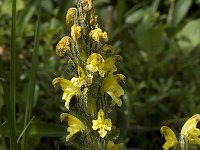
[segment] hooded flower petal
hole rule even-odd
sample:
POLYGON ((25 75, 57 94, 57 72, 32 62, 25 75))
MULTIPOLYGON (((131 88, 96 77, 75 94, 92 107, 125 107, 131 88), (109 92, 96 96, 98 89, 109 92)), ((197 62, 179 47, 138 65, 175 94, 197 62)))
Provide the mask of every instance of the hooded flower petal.
POLYGON ((79 88, 74 86, 71 81, 68 80, 63 78, 55 78, 52 82, 53 85, 59 84, 61 87, 64 93, 63 94, 62 100, 63 98, 65 101, 65 106, 68 110, 69 108, 69 104, 72 97, 73 96, 78 94, 80 90, 79 88))
POLYGON ((184 125, 183 126, 181 131, 181 135, 185 135, 183 136, 186 137, 188 140, 190 144, 200 144, 200 140, 199 135, 200 137, 200 131, 197 127, 197 124, 200 120, 200 114, 197 114, 188 119, 184 125))
POLYGON ((110 131, 112 126, 111 120, 109 118, 107 119, 104 118, 105 115, 102 109, 100 109, 98 113, 98 116, 97 120, 93 120, 92 123, 93 121, 93 127, 92 125, 93 130, 95 130, 99 129, 99 131, 98 131, 100 135, 100 137, 104 138, 107 133, 107 130, 110 131))
POLYGON ((86 66, 88 70, 94 73, 94 72, 101 71, 104 66, 105 66, 105 62, 103 58, 100 54, 96 53, 94 53, 90 55, 87 60, 87 66, 86 66))
POLYGON ((66 19, 66 23, 69 24, 71 23, 76 12, 77 11, 76 8, 69 8, 68 12, 67 10, 66 19))
POLYGON ((64 121, 68 122, 68 126, 69 126, 67 129, 67 130, 69 133, 66 137, 66 141, 67 141, 75 134, 80 131, 82 132, 83 131, 86 129, 85 125, 81 122, 82 121, 72 115, 66 113, 62 113, 60 116, 61 123, 63 121, 64 121))
POLYGON ((166 141, 162 147, 164 150, 170 150, 168 149, 172 147, 176 147, 176 146, 178 142, 178 141, 175 134, 170 128, 166 126, 162 126, 160 130, 161 133, 164 137, 166 141))
POLYGON ((95 29, 90 32, 90 35, 94 41, 99 42, 100 40, 100 39, 104 38, 102 39, 107 39, 107 33, 102 31, 97 25, 96 25, 95 29))
POLYGON ((109 76, 104 79, 101 89, 102 95, 104 92, 110 95, 113 100, 112 101, 112 105, 118 104, 116 105, 121 106, 122 104, 121 99, 119 97, 123 95, 124 95, 124 91, 120 85, 119 86, 118 82, 121 81, 125 80, 125 76, 121 75, 123 74, 112 75, 114 74, 109 74, 109 76))
POLYGON ((81 37, 81 27, 79 25, 75 24, 71 27, 71 35, 73 40, 75 41, 81 37))
POLYGON ((64 56, 64 55, 70 48, 70 44, 71 38, 68 36, 66 36, 62 38, 58 43, 56 47, 56 54, 59 56, 64 56))

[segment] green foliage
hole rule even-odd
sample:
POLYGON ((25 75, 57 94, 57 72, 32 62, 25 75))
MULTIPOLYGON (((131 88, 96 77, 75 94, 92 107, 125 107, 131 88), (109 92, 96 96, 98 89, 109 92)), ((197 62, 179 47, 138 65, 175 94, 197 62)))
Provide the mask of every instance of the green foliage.
POLYGON ((191 7, 196 5, 190 1, 178 1, 173 4, 173 1, 168 4, 160 1, 158 7, 154 7, 156 0, 151 4, 142 6, 139 1, 137 5, 133 6, 124 18, 126 23, 123 28, 119 33, 117 38, 115 41, 117 46, 120 47, 120 53, 124 56, 124 61, 121 67, 127 77, 128 83, 126 84, 127 94, 124 99, 126 106, 124 113, 127 117, 127 124, 126 128, 127 135, 130 139, 130 146, 142 149, 161 149, 162 142, 159 138, 159 130, 162 125, 169 125, 177 127, 183 122, 179 122, 179 118, 192 115, 198 113, 199 108, 198 101, 200 100, 198 91, 199 89, 199 50, 200 46, 199 27, 199 19, 194 16, 195 11, 191 14, 188 13, 191 7), (119 38, 123 36, 127 38, 119 38))

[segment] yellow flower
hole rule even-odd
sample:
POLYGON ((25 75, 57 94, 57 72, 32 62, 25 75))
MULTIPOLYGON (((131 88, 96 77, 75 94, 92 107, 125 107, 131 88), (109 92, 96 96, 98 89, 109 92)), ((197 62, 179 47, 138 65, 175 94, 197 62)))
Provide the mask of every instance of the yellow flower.
POLYGON ((76 8, 71 8, 67 11, 66 18, 66 23, 69 24, 71 23, 74 16, 77 10, 76 8))
POLYGON ((112 141, 108 141, 107 146, 107 150, 119 150, 123 148, 123 143, 118 144, 114 144, 114 142, 112 141))
POLYGON ((84 71, 83 70, 79 65, 78 68, 78 76, 80 77, 76 78, 74 76, 71 80, 71 82, 72 82, 74 86, 78 87, 83 88, 90 86, 92 82, 92 76, 90 75, 86 76, 84 71))
POLYGON ((107 119, 104 118, 104 114, 105 115, 102 109, 100 109, 98 113, 98 117, 97 120, 93 120, 92 123, 93 121, 93 127, 92 125, 93 130, 95 130, 99 129, 99 131, 98 131, 100 135, 100 137, 104 138, 107 133, 107 130, 110 131, 112 126, 111 120, 109 118, 107 119))
POLYGON ((77 95, 80 91, 80 89, 79 88, 74 86, 72 82, 66 79, 62 78, 55 78, 52 82, 53 85, 59 84, 61 87, 64 93, 63 94, 62 99, 66 100, 65 101, 65 106, 68 110, 69 108, 69 104, 72 97, 72 96, 77 95))
POLYGON ((91 0, 81 0, 82 4, 84 10, 88 11, 92 9, 92 4, 91 0))
POLYGON ((197 124, 200 120, 200 114, 197 114, 193 116, 186 121, 186 122, 183 126, 181 131, 181 135, 185 135, 183 136, 186 137, 188 140, 190 144, 200 144, 200 140, 199 135, 200 135, 200 131, 197 127, 197 124))
POLYGON ((71 35, 73 40, 75 41, 81 37, 81 27, 79 25, 75 24, 71 27, 71 35))
POLYGON ((109 72, 110 73, 112 74, 113 72, 117 71, 117 69, 115 65, 116 62, 122 60, 122 57, 118 55, 115 55, 110 57, 105 60, 103 58, 100 54, 96 53, 94 53, 90 55, 87 60, 87 66, 86 68, 90 71, 94 73, 95 72, 99 71, 100 76, 103 77, 104 77, 105 73, 109 72))
POLYGON ((101 69, 104 70, 106 72, 108 72, 112 74, 113 73, 116 71, 117 71, 117 69, 115 65, 115 63, 121 61, 122 59, 123 58, 119 55, 116 55, 112 56, 106 59, 105 62, 105 66, 101 69))
POLYGON ((83 131, 86 129, 85 125, 77 118, 71 115, 66 113, 62 113, 60 116, 60 118, 61 122, 66 121, 68 122, 68 126, 69 126, 67 129, 67 130, 69 133, 66 137, 66 141, 70 141, 69 140, 72 136, 78 132, 83 131))
POLYGON ((164 150, 167 150, 172 147, 176 147, 176 146, 178 142, 178 141, 175 134, 170 128, 166 126, 162 126, 160 130, 161 133, 164 137, 166 141, 162 147, 164 150))
POLYGON ((112 100, 112 106, 116 104, 119 106, 123 105, 122 104, 122 102, 120 98, 119 97, 123 95, 124 95, 124 91, 120 85, 119 86, 118 81, 123 81, 125 80, 125 76, 121 74, 113 75, 114 74, 109 74, 108 77, 105 78, 102 85, 101 89, 102 95, 105 92, 111 96, 112 100))
POLYGON ((90 55, 87 60, 87 64, 86 68, 90 71, 94 73, 95 72, 99 71, 100 75, 102 70, 102 69, 105 65, 105 62, 102 56, 101 55, 97 53, 94 53, 90 55))
POLYGON ((56 54, 59 56, 64 56, 64 55, 70 48, 70 42, 71 38, 68 36, 66 36, 62 38, 58 43, 56 47, 56 54))
POLYGON ((91 31, 89 35, 91 36, 94 41, 99 42, 100 40, 100 39, 104 38, 102 39, 107 39, 107 33, 102 31, 97 25, 96 25, 95 29, 91 31))

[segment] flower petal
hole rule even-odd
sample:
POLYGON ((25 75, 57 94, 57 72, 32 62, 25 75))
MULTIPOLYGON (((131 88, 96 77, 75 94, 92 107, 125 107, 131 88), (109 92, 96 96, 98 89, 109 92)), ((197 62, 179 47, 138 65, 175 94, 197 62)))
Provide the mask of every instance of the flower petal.
POLYGON ((103 70, 105 70, 106 72, 115 73, 113 72, 117 71, 117 66, 116 68, 115 63, 121 61, 122 59, 123 58, 119 55, 115 55, 113 56, 112 56, 106 59, 105 62, 105 67, 104 65, 103 70))
POLYGON ((102 70, 102 69, 105 65, 105 62, 103 58, 100 54, 96 53, 94 53, 90 55, 87 60, 87 69, 92 72, 96 72, 102 70))
POLYGON ((102 109, 100 109, 98 113, 98 116, 97 120, 93 120, 92 123, 93 121, 93 127, 92 125, 93 130, 95 130, 99 129, 99 131, 98 131, 100 135, 100 137, 104 138, 107 133, 107 130, 110 131, 112 126, 111 120, 109 118, 107 119, 104 118, 105 115, 102 109))
POLYGON ((66 23, 69 24, 71 23, 75 14, 77 10, 76 8, 69 8, 68 12, 67 10, 66 19, 66 23))
POLYGON ((67 141, 76 133, 80 131, 82 131, 86 130, 86 129, 85 125, 81 122, 82 121, 72 115, 66 113, 62 113, 60 116, 60 120, 62 121, 66 121, 68 122, 68 126, 69 126, 67 129, 68 132, 71 132, 67 135, 66 140, 67 141))
POLYGON ((69 104, 72 97, 72 96, 77 95, 80 91, 80 89, 79 88, 74 86, 71 81, 68 80, 63 78, 55 78, 52 82, 53 85, 59 84, 61 87, 64 93, 63 94, 62 100, 63 98, 66 102, 65 103, 66 108, 69 109, 69 104))
POLYGON ((160 130, 161 133, 164 137, 166 141, 163 146, 162 146, 164 150, 167 150, 172 147, 176 147, 176 146, 178 142, 178 141, 175 134, 170 128, 166 126, 162 126, 160 130))
POLYGON ((112 105, 118 104, 116 105, 121 106, 122 104, 121 100, 118 98, 123 95, 124 95, 124 91, 120 85, 118 84, 119 80, 123 79, 121 80, 124 80, 125 77, 123 75, 119 74, 115 75, 111 74, 109 74, 109 76, 104 79, 101 89, 102 95, 105 92, 110 95, 113 100, 112 101, 112 105))
POLYGON ((107 33, 102 31, 97 25, 96 25, 95 29, 91 31, 89 35, 91 36, 93 40, 99 43, 100 39, 103 39, 101 38, 106 39, 107 39, 107 33))
POLYGON ((199 135, 200 135, 200 131, 197 127, 197 124, 200 120, 200 114, 197 114, 188 119, 184 125, 183 126, 181 131, 181 135, 183 135, 188 139, 191 144, 200 144, 200 140, 199 135))
POLYGON ((70 44, 71 38, 68 36, 66 36, 62 38, 58 43, 56 47, 56 54, 59 56, 64 56, 66 52, 70 49, 70 44))
POLYGON ((71 35, 73 40, 75 41, 81 37, 81 27, 79 25, 75 24, 71 27, 71 35))
POLYGON ((98 120, 94 120, 92 121, 93 123, 93 127, 92 125, 93 130, 97 130, 99 127, 100 129, 98 120))

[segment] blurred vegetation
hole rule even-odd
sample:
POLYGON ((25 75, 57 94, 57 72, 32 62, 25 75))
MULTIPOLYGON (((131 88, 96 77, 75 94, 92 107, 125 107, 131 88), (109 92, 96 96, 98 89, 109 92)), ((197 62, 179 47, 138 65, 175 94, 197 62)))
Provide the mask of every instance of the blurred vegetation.
MULTIPOLYGON (((160 126, 165 125, 172 127, 175 131, 179 131, 184 122, 188 117, 200 112, 200 10, 200 0, 165 0, 167 1, 156 0, 93 0, 97 15, 100 23, 103 29, 108 32, 109 38, 108 42, 114 46, 119 54, 123 56, 124 60, 120 65, 120 72, 126 75, 127 79, 125 87, 126 93, 123 99, 123 111, 119 110, 113 113, 113 118, 121 133, 121 139, 126 142, 127 147, 138 148, 142 150, 160 150, 164 141, 160 134, 160 126)), ((57 91, 55 91, 51 83, 52 79, 61 74, 67 76, 71 76, 70 72, 71 68, 66 65, 67 60, 65 58, 61 59, 55 55, 55 47, 57 43, 64 35, 69 34, 69 27, 66 27, 65 20, 65 15, 68 8, 76 4, 73 0, 69 1, 63 0, 42 0, 41 9, 41 17, 38 56, 38 64, 36 72, 36 80, 34 88, 34 95, 32 111, 33 120, 29 128, 29 132, 28 149, 41 150, 67 149, 64 145, 64 135, 67 134, 66 127, 61 125, 59 118, 60 113, 65 111, 61 99, 61 94, 57 91)), ((28 87, 30 80, 30 76, 32 65, 32 54, 34 50, 34 41, 38 7, 38 0, 17 0, 16 37, 16 46, 17 52, 16 61, 16 102, 17 136, 22 132, 26 108, 28 87)), ((0 146, 0 150, 9 145, 8 134, 6 101, 8 101, 8 97, 6 97, 5 83, 9 83, 11 36, 12 0, 0 0, 0 90, 0 146)), ((69 145, 68 149, 73 149, 69 145)))

